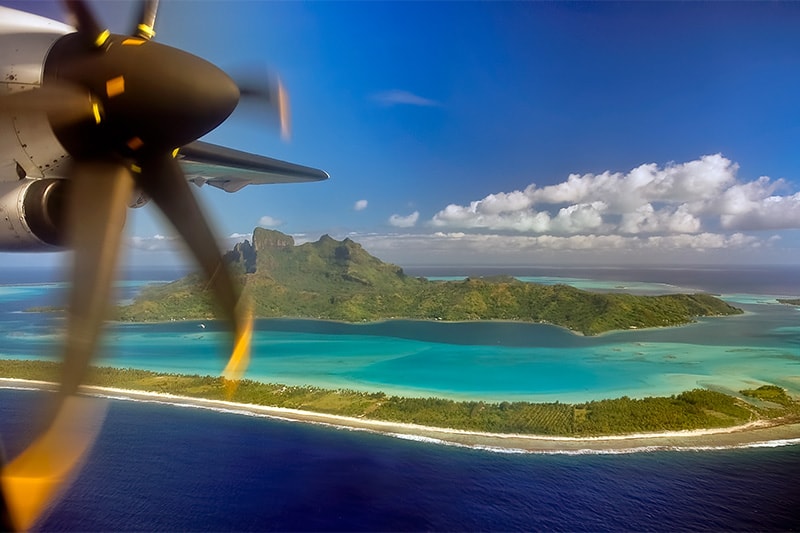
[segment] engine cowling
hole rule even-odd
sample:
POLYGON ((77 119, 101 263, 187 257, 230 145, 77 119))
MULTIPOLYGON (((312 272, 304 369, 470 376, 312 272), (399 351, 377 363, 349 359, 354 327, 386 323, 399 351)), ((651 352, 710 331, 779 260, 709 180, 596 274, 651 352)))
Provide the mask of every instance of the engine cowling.
POLYGON ((65 203, 69 182, 62 179, 27 179, 11 182, 0 182, 0 251, 54 251, 65 246, 66 240, 64 219, 65 203))

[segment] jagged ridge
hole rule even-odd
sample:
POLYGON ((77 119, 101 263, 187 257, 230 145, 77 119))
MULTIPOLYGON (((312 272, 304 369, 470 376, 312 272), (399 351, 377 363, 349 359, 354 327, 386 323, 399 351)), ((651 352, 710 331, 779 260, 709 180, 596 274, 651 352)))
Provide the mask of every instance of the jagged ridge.
MULTIPOLYGON (((548 286, 521 282, 507 277, 469 279, 455 282, 438 282, 407 276, 399 266, 382 262, 349 238, 339 242, 326 234, 316 242, 296 245, 293 238, 278 231, 255 228, 252 242, 239 243, 225 257, 233 272, 241 279, 245 291, 253 302, 255 315, 259 317, 299 317, 359 321, 399 318, 442 320, 511 320, 546 322, 560 325, 585 334, 597 334, 608 330, 678 325, 692 321, 694 317, 738 314, 742 311, 708 294, 645 296, 586 292, 566 285, 548 286)), ((191 275, 170 284, 147 288, 134 303, 119 310, 121 320, 146 321, 198 318, 206 319, 213 315, 210 298, 199 275, 191 275)))

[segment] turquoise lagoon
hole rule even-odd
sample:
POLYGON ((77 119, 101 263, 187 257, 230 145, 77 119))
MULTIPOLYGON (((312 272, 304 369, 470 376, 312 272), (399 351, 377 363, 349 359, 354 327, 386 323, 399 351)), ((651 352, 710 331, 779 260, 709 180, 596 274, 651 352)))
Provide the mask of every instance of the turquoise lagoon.
MULTIPOLYGON (((732 292, 721 296, 747 312, 741 316, 702 319, 684 327, 614 332, 587 338, 550 325, 504 322, 450 323, 401 320, 369 324, 348 324, 311 320, 257 320, 253 344, 252 361, 246 377, 266 382, 375 391, 411 396, 428 396, 497 401, 507 400, 575 402, 623 396, 638 397, 673 394, 701 386, 731 393, 768 383, 782 386, 800 396, 800 309, 775 302, 779 295, 740 294, 732 292)), ((157 324, 112 324, 97 364, 172 372, 217 375, 221 371, 230 340, 215 322, 187 321, 157 324)), ((0 358, 53 359, 58 355, 63 320, 56 314, 21 312, 32 305, 59 304, 67 286, 57 283, 0 286, 0 358)), ((570 284, 592 290, 625 290, 650 294, 682 291, 681 287, 665 283, 529 276, 522 281, 570 284)), ((120 286, 120 300, 130 298, 143 283, 127 281, 120 286)))

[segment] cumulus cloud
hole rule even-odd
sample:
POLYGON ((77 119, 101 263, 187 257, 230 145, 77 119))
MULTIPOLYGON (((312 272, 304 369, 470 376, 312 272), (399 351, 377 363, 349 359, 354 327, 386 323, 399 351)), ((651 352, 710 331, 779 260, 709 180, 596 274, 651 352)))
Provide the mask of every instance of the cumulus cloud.
POLYGON ((642 165, 624 174, 607 171, 600 174, 570 175, 566 181, 538 189, 533 184, 524 191, 534 203, 558 204, 601 200, 607 203, 610 212, 622 214, 650 202, 661 202, 676 204, 713 198, 728 186, 735 183, 738 166, 720 154, 704 156, 697 160, 681 164, 671 163, 660 169, 655 163, 642 165))
POLYGON ((405 90, 394 89, 377 93, 372 95, 372 99, 382 105, 387 107, 399 105, 407 105, 425 107, 432 107, 441 105, 437 101, 423 97, 405 90))
POLYGON ((402 228, 407 228, 415 226, 418 220, 419 216, 419 212, 415 211, 409 215, 405 216, 394 214, 390 216, 389 220, 389 224, 395 227, 402 228))
POLYGON ((356 211, 361 211, 367 208, 368 204, 368 202, 365 198, 360 200, 356 201, 353 208, 356 211))
POLYGON ((439 227, 458 227, 467 229, 486 228, 494 230, 510 230, 526 233, 580 233, 585 231, 596 230, 603 226, 602 213, 608 208, 604 202, 593 202, 589 204, 576 204, 560 209, 554 217, 547 212, 528 209, 494 211, 495 204, 489 203, 489 209, 480 201, 473 202, 467 207, 449 205, 433 217, 432 224, 439 227))
POLYGON ((596 201, 591 203, 574 204, 560 209, 557 215, 551 222, 550 227, 553 232, 561 234, 573 234, 599 230, 604 225, 602 216, 608 207, 606 203, 602 201, 596 201))
POLYGON ((258 225, 265 228, 275 228, 281 226, 283 223, 283 221, 268 215, 263 215, 259 220, 258 225))
POLYGON ((751 208, 740 213, 726 213, 721 216, 721 225, 727 229, 737 229, 741 228, 758 230, 769 229, 789 229, 800 228, 800 192, 791 196, 770 196, 754 204, 751 208))
POLYGON ((653 163, 641 165, 626 173, 608 171, 598 174, 570 174, 565 181, 539 188, 534 183, 521 190, 494 193, 465 205, 450 204, 434 215, 430 224, 437 228, 503 231, 549 235, 624 234, 661 236, 704 233, 720 227, 732 231, 749 231, 800 228, 800 193, 781 196, 779 192, 788 188, 787 181, 765 177, 744 183, 737 178, 739 165, 717 153, 685 163, 671 163, 661 167, 653 163))
POLYGON ((618 229, 623 233, 656 233, 665 231, 669 233, 696 233, 700 231, 701 225, 700 219, 688 212, 688 207, 684 204, 675 209, 671 208, 655 209, 652 204, 648 203, 637 208, 632 212, 623 214, 618 229))

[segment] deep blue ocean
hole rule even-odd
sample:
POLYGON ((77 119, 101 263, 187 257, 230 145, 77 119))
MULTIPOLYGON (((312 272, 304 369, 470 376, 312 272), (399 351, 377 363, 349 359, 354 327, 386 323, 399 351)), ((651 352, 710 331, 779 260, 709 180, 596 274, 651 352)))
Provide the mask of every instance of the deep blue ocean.
MULTIPOLYGON (((403 440, 386 436, 167 405, 112 400, 105 427, 85 470, 40 529, 67 531, 323 531, 509 531, 551 530, 566 531, 788 530, 800 527, 800 446, 699 452, 657 452, 614 455, 554 455, 504 454, 403 440)), ((43 393, 0 390, 0 418, 4 435, 22 434, 35 396, 43 393)))
MULTIPOLYGON (((756 448, 691 451, 657 451, 615 454, 523 454, 471 449, 315 425, 157 403, 111 400, 105 425, 84 470, 63 499, 37 528, 44 531, 488 531, 674 531, 697 530, 782 531, 800 529, 800 446, 775 443, 756 448)), ((0 430, 8 457, 14 456, 28 439, 30 417, 47 393, 0 388, 0 430)), ((717 285, 706 290, 760 294, 791 294, 799 288, 797 272, 782 269, 780 275, 761 277, 769 285, 742 290, 740 280, 752 280, 752 271, 729 276, 709 275, 717 285)), ((19 301, 39 302, 41 292, 11 295, 0 308, 0 321, 32 320, 33 327, 45 327, 53 317, 18 314, 19 301)), ((783 359, 800 357, 795 329, 783 325, 780 348, 783 359)), ((684 281, 634 272, 621 272, 618 279, 689 285, 684 281)), ((771 307, 762 320, 788 321, 784 307, 771 307)), ((0 278, 0 283, 58 281, 27 273, 28 280, 0 278)), ((171 279, 151 272, 151 279, 171 279)), ((555 275, 538 272, 517 275, 555 275)), ((575 273, 575 277, 590 277, 588 273, 575 273)))

